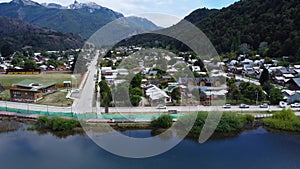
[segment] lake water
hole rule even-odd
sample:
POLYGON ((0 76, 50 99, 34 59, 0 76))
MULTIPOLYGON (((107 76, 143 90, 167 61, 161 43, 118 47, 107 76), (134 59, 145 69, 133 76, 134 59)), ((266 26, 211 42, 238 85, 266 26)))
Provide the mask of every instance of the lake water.
MULTIPOLYGON (((0 134, 0 169, 19 169, 23 168, 38 169, 134 169, 230 169, 300 169, 300 134, 274 133, 268 132, 262 128, 258 129, 244 132, 238 136, 232 138, 212 139, 204 144, 200 144, 190 139, 186 139, 173 149, 161 155, 150 158, 142 159, 130 159, 116 156, 107 152, 96 145, 85 135, 80 135, 70 136, 66 138, 59 138, 50 134, 39 135, 37 132, 29 131, 23 129, 13 132, 0 134)), ((125 134, 137 137, 148 137, 151 135, 149 130, 141 130, 139 131, 126 131, 125 134)))

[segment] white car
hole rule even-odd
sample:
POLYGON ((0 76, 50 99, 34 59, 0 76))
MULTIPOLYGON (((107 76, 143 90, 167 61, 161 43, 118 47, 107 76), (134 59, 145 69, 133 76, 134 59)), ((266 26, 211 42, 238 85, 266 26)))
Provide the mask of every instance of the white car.
POLYGON ((295 104, 291 104, 291 108, 299 108, 300 106, 300 104, 298 103, 293 103, 295 104))
POLYGON ((230 109, 231 107, 231 105, 230 104, 226 104, 222 106, 224 109, 230 109))
POLYGON ((269 108, 269 105, 266 103, 263 104, 258 107, 263 108, 269 108))
POLYGON ((166 109, 167 107, 163 105, 160 105, 156 108, 159 109, 166 109))

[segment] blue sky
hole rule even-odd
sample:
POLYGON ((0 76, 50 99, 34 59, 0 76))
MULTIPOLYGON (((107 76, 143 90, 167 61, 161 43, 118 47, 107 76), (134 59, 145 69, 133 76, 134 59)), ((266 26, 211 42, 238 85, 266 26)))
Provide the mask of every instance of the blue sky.
MULTIPOLYGON (((226 7, 239 0, 76 0, 82 3, 91 2, 95 2, 100 5, 114 10, 120 12, 126 16, 131 15, 137 15, 147 13, 159 13, 168 15, 175 16, 175 18, 181 19, 196 9, 205 7, 210 8, 219 8, 226 7)), ((45 2, 49 3, 51 2, 61 4, 65 6, 70 4, 74 2, 74 0, 32 0, 40 3, 45 2)), ((0 2, 6 2, 11 0, 0 0, 0 2)))

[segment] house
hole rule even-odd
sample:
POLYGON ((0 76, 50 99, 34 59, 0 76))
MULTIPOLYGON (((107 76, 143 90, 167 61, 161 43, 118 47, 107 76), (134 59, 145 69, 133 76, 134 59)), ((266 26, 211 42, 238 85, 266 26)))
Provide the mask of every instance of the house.
POLYGON ((51 93, 56 91, 56 83, 43 83, 32 80, 24 80, 14 85, 10 90, 11 101, 24 102, 36 102, 41 99, 42 99, 44 95, 51 93))
POLYGON ((151 84, 147 86, 146 92, 146 96, 148 96, 151 102, 154 103, 164 103, 171 102, 171 100, 170 96, 167 95, 166 92, 165 92, 156 86, 156 85, 151 84))
POLYGON ((287 103, 293 103, 297 101, 300 101, 300 91, 284 90, 282 92, 284 96, 284 101, 285 99, 287 103))
POLYGON ((287 83, 287 85, 288 89, 293 90, 300 90, 300 78, 292 78, 294 79, 290 79, 287 83))

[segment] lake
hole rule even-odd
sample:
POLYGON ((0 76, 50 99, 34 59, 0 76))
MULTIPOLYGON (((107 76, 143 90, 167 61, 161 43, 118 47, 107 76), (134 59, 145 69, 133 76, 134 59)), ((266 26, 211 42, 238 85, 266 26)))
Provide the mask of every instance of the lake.
MULTIPOLYGON (((66 138, 59 138, 50 134, 45 134, 41 135, 34 131, 27 131, 23 128, 17 131, 0 134, 0 163, 2 169, 18 169, 22 168, 39 169, 141 169, 217 169, 300 169, 300 134, 282 133, 274 133, 266 131, 263 127, 253 130, 244 132, 235 137, 218 139, 212 139, 202 145, 191 139, 185 139, 177 146, 171 150, 158 156, 144 159, 132 159, 120 157, 109 153, 99 147, 85 135, 80 135, 70 136, 66 138)), ((127 135, 138 137, 148 137, 151 135, 149 130, 133 130, 123 132, 127 135)))

